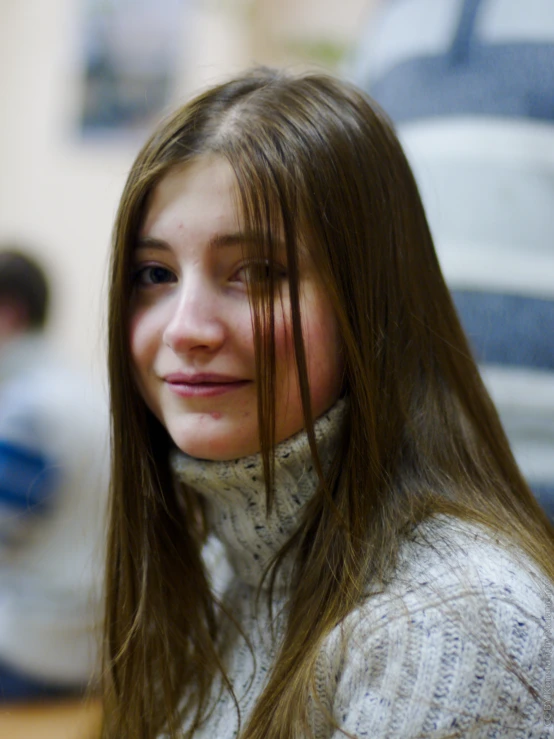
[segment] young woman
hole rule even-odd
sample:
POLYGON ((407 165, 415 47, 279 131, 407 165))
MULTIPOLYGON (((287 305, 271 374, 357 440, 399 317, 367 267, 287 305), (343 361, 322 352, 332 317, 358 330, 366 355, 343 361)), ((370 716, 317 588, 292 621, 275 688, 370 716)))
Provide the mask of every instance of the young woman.
POLYGON ((258 739, 304 737, 550 737, 551 619, 554 572, 554 534, 517 469, 495 411, 483 387, 441 274, 412 173, 387 120, 359 91, 322 75, 295 77, 262 69, 214 88, 184 106, 158 128, 136 159, 123 195, 115 229, 110 304, 110 370, 113 422, 113 490, 107 588, 105 739, 152 739, 157 736, 258 739))

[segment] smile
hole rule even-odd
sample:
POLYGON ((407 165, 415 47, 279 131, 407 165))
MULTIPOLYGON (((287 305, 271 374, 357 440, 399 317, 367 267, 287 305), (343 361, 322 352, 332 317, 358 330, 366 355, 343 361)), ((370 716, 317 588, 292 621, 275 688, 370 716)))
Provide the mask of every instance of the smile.
POLYGON ((205 374, 187 375, 180 373, 173 373, 162 378, 172 393, 181 397, 190 398, 194 397, 209 398, 238 390, 250 384, 251 380, 243 380, 220 375, 205 374))

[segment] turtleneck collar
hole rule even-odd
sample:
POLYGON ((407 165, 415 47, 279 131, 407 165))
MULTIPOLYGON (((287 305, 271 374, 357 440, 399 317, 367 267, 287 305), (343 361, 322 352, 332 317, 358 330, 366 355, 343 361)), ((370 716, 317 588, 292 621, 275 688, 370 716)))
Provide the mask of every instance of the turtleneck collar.
MULTIPOLYGON (((317 488, 318 480, 312 461, 307 434, 302 431, 277 445, 275 451, 275 495, 271 514, 267 516, 266 497, 261 454, 257 454, 231 461, 210 461, 193 458, 177 450, 172 455, 171 463, 174 472, 179 480, 206 498, 210 529, 225 546, 230 564, 240 579, 253 586, 258 586, 269 562, 297 530, 303 509, 317 488)), ((341 398, 335 405, 314 423, 315 436, 324 473, 328 470, 340 435, 348 402, 341 398)), ((286 587, 290 578, 290 567, 283 566, 279 572, 275 587, 286 587)))

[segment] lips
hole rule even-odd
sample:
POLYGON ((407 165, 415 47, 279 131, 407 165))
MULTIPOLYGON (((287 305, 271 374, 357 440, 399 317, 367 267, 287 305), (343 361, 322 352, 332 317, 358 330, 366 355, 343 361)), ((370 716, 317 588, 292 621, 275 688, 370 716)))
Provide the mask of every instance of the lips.
POLYGON ((163 379, 170 391, 182 397, 212 397, 235 391, 248 385, 251 381, 238 378, 226 375, 211 373, 199 373, 191 374, 176 372, 164 376, 163 379))

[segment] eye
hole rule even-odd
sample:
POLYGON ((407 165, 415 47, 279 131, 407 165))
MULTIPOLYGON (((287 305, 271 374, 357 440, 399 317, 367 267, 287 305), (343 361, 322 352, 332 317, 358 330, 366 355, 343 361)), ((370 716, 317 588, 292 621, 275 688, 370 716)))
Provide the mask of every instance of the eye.
POLYGON ((146 287, 176 282, 177 278, 172 271, 162 266, 156 265, 148 265, 135 270, 133 278, 134 283, 140 287, 146 287))
POLYGON ((254 260, 242 265, 233 275, 232 281, 241 282, 248 284, 258 284, 271 281, 272 275, 274 283, 279 283, 287 278, 287 270, 283 265, 267 260, 254 261, 254 260))

